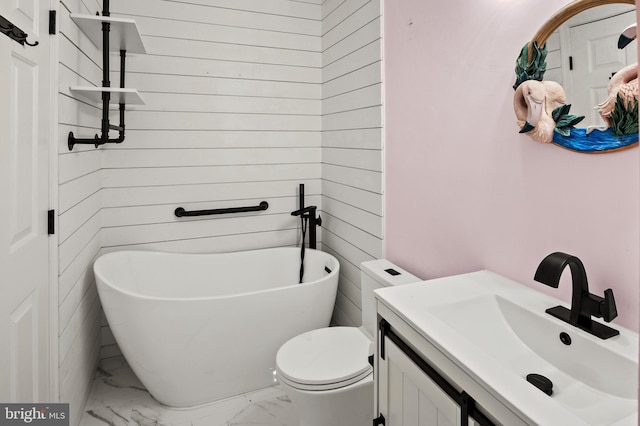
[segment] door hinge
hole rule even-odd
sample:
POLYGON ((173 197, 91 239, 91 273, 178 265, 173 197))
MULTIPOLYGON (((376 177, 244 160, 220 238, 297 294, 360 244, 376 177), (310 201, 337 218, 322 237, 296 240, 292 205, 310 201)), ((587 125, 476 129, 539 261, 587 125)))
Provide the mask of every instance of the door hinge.
POLYGON ((571 56, 569 56, 569 70, 573 70, 573 57, 571 56))
POLYGON ((48 234, 50 235, 55 234, 55 210, 49 210, 48 213, 48 234))
POLYGON ((50 10, 49 13, 49 34, 53 35, 56 34, 56 10, 50 10))
POLYGON ((372 426, 385 426, 385 419, 383 415, 381 413, 378 418, 373 419, 373 421, 372 426))

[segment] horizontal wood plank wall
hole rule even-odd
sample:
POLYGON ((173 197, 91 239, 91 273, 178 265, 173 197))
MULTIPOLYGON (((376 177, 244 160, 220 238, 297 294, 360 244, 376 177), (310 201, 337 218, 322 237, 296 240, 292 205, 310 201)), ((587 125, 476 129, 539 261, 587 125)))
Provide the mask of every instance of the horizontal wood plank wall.
POLYGON ((361 325, 360 262, 383 257, 383 178, 381 40, 381 0, 326 0, 322 10, 322 53, 323 57, 322 86, 322 168, 323 248, 336 256, 341 261, 341 274, 333 322, 343 325, 361 325))
POLYGON ((59 115, 58 155, 59 163, 59 209, 58 213, 59 263, 59 366, 60 371, 59 394, 60 401, 70 403, 71 424, 77 425, 94 376, 100 345, 100 306, 91 265, 101 249, 101 191, 102 183, 100 151, 92 147, 78 146, 70 153, 67 147, 67 136, 71 130, 77 137, 92 137, 98 130, 100 123, 99 109, 86 101, 74 98, 69 89, 71 85, 101 85, 101 53, 69 18, 69 13, 84 13, 92 15, 101 8, 101 2, 93 0, 61 0, 58 14, 59 32, 57 38, 59 45, 59 85, 58 89, 59 115))
MULTIPOLYGON (((146 102, 145 106, 126 106, 126 140, 121 145, 101 147, 102 188, 102 252, 131 249, 189 252, 222 252, 296 245, 299 239, 299 222, 289 213, 297 208, 298 184, 306 184, 307 203, 321 205, 321 5, 313 1, 273 0, 169 0, 111 0, 112 15, 136 19, 147 50, 147 55, 126 55, 126 86, 138 89, 146 102), (179 206, 189 210, 258 205, 264 199, 270 204, 267 211, 220 216, 176 218, 173 211, 179 206)), ((104 320, 102 358, 117 355, 119 351, 104 320)), ((119 60, 112 54, 112 81, 119 82, 119 60)))

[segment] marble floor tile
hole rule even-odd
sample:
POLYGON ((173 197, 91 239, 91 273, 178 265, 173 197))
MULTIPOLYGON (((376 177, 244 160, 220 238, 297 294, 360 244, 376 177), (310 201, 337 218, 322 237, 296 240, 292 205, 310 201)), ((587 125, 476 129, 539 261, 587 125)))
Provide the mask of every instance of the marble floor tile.
POLYGON ((288 397, 276 386, 252 392, 191 409, 175 409, 167 407, 154 400, 129 367, 124 358, 119 357, 102 362, 98 370, 80 422, 81 426, 253 426, 299 426, 298 416, 288 397))

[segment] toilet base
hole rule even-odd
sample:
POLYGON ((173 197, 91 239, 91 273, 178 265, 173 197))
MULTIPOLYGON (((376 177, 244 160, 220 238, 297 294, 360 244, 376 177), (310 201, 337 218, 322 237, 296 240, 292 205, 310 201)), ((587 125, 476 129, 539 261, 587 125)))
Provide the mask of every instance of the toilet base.
POLYGON ((370 375, 358 382, 339 389, 318 391, 299 390, 282 381, 279 384, 290 399, 298 414, 300 421, 300 426, 371 426, 374 415, 374 401, 373 374, 370 375))

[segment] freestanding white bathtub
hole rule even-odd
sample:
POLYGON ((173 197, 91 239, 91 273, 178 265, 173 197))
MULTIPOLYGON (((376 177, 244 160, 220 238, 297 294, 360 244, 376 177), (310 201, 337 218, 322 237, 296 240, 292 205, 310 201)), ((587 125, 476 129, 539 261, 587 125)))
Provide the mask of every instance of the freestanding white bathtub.
POLYGON ((328 326, 335 301, 339 271, 339 264, 336 258, 325 252, 307 249, 305 256, 305 279, 299 284, 300 249, 292 247, 219 254, 183 254, 137 251, 110 252, 97 259, 94 268, 100 299, 110 327, 127 361, 140 380, 158 401, 171 407, 191 407, 274 385, 275 356, 279 347, 290 338, 309 330, 328 326))

